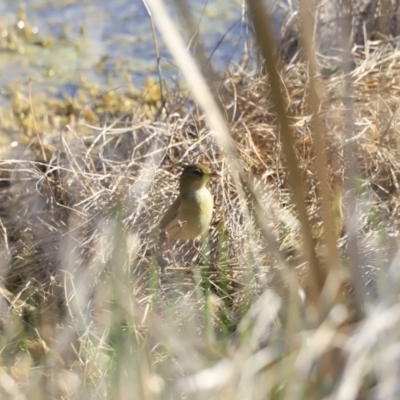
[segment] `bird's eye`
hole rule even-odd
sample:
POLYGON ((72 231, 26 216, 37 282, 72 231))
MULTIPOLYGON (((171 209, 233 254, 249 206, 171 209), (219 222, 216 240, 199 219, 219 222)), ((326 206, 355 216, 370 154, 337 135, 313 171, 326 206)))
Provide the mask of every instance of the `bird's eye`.
POLYGON ((193 170, 193 174, 195 174, 197 176, 201 176, 201 171, 199 170, 193 170))

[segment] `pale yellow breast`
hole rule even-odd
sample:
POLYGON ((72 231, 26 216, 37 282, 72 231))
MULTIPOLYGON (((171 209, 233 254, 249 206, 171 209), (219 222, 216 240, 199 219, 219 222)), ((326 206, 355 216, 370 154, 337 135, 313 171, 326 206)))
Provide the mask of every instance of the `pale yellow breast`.
POLYGON ((203 234, 208 229, 211 222, 213 209, 213 197, 207 188, 203 187, 201 189, 194 191, 188 196, 182 197, 180 207, 179 206, 177 217, 174 219, 167 225, 166 229, 170 241, 181 240, 194 240, 203 234))

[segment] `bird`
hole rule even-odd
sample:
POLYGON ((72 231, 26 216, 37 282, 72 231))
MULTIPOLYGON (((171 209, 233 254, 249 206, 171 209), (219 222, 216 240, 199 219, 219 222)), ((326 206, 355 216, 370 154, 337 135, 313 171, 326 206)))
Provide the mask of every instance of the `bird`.
POLYGON ((180 177, 179 192, 178 196, 165 213, 159 224, 160 236, 160 248, 166 244, 170 245, 179 240, 188 241, 194 247, 194 241, 205 233, 209 227, 212 219, 213 207, 214 202, 213 197, 208 188, 211 178, 221 177, 218 173, 214 172, 207 166, 200 164, 192 164, 184 167, 180 177))

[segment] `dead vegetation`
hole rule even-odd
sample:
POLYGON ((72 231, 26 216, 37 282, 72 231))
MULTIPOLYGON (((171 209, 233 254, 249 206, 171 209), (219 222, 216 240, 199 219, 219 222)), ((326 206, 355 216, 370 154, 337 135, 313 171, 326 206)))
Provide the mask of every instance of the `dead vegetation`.
MULTIPOLYGON (((397 120, 400 52, 396 40, 381 40, 353 47, 354 68, 346 77, 335 57, 319 55, 317 86, 329 165, 327 173, 332 199, 337 247, 341 254, 341 268, 347 279, 342 290, 346 297, 354 288, 349 273, 351 234, 356 232, 359 265, 365 288, 366 318, 355 326, 345 323, 352 313, 351 302, 339 303, 317 328, 302 295, 308 273, 299 221, 293 205, 268 78, 261 72, 255 74, 231 68, 218 89, 242 168, 259 196, 265 220, 260 217, 250 186, 236 187, 225 151, 217 142, 203 112, 190 101, 186 91, 167 94, 168 113, 162 111, 160 96, 125 104, 130 111, 116 112, 102 127, 77 109, 77 115, 61 133, 36 136, 32 119, 29 145, 2 152, 0 206, 1 267, 1 328, 2 368, 0 372, 0 388, 10 398, 122 398, 181 398, 195 394, 201 398, 304 398, 296 393, 300 388, 312 398, 360 398, 379 391, 382 384, 395 395, 400 390, 390 379, 399 357, 389 354, 398 344, 398 308, 397 239, 399 228, 399 136, 397 120), (216 202, 209 241, 201 243, 205 261, 185 243, 174 248, 174 262, 161 275, 157 267, 155 246, 158 220, 175 196, 181 164, 196 162, 208 163, 221 172, 222 179, 212 187, 216 202), (345 79, 351 80, 352 133, 346 132, 346 104, 345 79), (352 144, 355 181, 350 186, 345 148, 352 144), (365 359, 366 373, 357 371, 357 360, 365 359), (347 207, 349 196, 355 201, 354 211, 347 207), (327 75, 326 65, 336 67, 327 75), (1 379, 10 379, 8 388, 1 379)), ((310 88, 307 63, 298 55, 282 67, 281 76, 298 167, 306 186, 304 197, 319 259, 327 258, 321 233, 319 185, 313 165, 315 155, 311 108, 306 97, 310 88)), ((102 115, 102 108, 93 107, 91 115, 102 115)))

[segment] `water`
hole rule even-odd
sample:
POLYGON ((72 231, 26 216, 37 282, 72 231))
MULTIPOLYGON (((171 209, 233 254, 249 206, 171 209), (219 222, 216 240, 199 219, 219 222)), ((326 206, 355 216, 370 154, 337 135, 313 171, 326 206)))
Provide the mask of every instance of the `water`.
MULTIPOLYGON (((25 0, 25 13, 34 33, 30 44, 19 39, 20 47, 12 50, 0 47, 0 93, 6 93, 5 87, 16 85, 17 81, 24 85, 33 77, 36 90, 43 90, 55 96, 74 95, 79 83, 79 77, 83 75, 89 83, 98 83, 105 87, 119 88, 125 85, 124 73, 129 75, 136 87, 140 88, 148 76, 156 76, 156 60, 149 20, 146 9, 140 0, 88 0, 84 1, 70 0, 25 0)), ((246 36, 245 27, 241 21, 242 7, 241 0, 211 0, 206 3, 198 0, 190 0, 190 4, 194 21, 196 21, 208 54, 213 52, 212 59, 213 67, 222 72, 231 60, 241 60, 246 36)), ((18 12, 19 4, 14 0, 0 0, 0 33, 7 36, 18 21, 18 12)), ((158 34, 158 40, 162 60, 163 78, 170 80, 180 74, 158 34)), ((174 2, 167 3, 171 13, 179 24, 174 2)))

